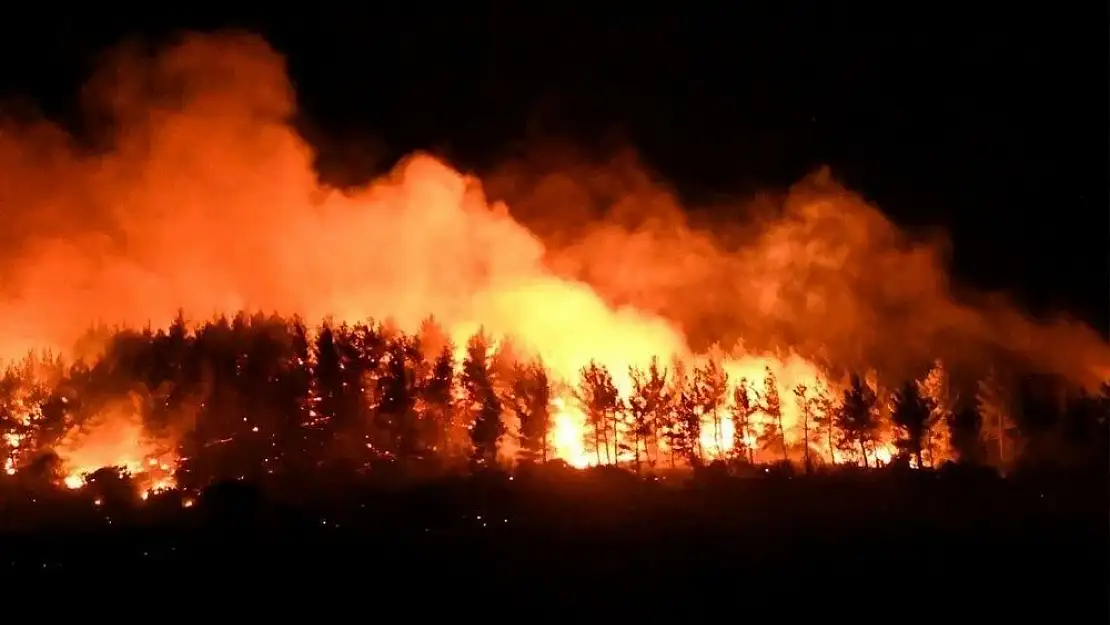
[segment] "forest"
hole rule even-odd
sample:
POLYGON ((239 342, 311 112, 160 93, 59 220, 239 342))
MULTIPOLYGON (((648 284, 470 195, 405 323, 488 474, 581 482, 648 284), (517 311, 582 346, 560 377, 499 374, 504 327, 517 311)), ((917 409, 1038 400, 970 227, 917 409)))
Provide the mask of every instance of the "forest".
POLYGON ((993 376, 971 381, 956 380, 937 362, 920 378, 879 386, 873 373, 856 372, 784 385, 771 358, 751 378, 729 375, 727 362, 712 356, 689 361, 663 354, 622 371, 592 359, 573 380, 560 379, 521 344, 480 331, 458 346, 432 317, 410 334, 389 323, 321 323, 313 328, 297 317, 241 313, 191 325, 181 314, 166 329, 90 329, 73 362, 44 351, 8 365, 0 387, 0 412, 6 480, 41 488, 81 489, 93 475, 116 474, 133 484, 136 497, 171 488, 191 493, 232 478, 263 485, 336 480, 405 481, 553 463, 579 468, 609 464, 639 475, 661 475, 711 467, 734 476, 772 471, 799 474, 880 468, 933 470, 948 464, 985 466, 1001 471, 1104 469, 1107 463, 1109 386, 1094 394, 1043 376, 993 376))

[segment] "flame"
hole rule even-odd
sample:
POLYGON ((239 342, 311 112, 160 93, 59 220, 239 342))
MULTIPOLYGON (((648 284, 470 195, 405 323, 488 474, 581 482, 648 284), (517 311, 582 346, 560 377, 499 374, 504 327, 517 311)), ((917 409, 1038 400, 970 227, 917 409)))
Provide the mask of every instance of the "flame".
POLYGON ((153 493, 175 488, 174 474, 177 460, 172 451, 163 450, 167 446, 151 437, 145 432, 135 401, 118 403, 79 427, 72 428, 55 448, 65 472, 62 482, 67 488, 78 489, 85 486, 87 476, 101 468, 116 467, 132 478, 139 492, 144 499, 153 493))

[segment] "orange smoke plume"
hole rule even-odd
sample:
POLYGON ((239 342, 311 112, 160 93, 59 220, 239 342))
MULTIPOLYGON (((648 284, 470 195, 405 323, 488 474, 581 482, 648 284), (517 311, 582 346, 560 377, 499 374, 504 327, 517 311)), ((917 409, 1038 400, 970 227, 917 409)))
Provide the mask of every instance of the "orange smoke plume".
POLYGON ((340 192, 318 184, 312 150, 290 125, 296 100, 281 57, 256 36, 189 36, 176 45, 152 54, 125 47, 90 81, 85 92, 89 108, 114 122, 111 146, 92 151, 52 124, 7 124, 0 133, 1 199, 7 227, 0 264, 0 335, 5 355, 45 346, 69 348, 91 322, 163 325, 181 308, 193 319, 243 309, 354 319, 390 317, 409 330, 431 313, 460 337, 482 326, 494 334, 512 334, 556 371, 570 376, 594 357, 618 374, 654 355, 684 354, 717 341, 728 349, 741 337, 750 353, 796 354, 828 366, 919 373, 936 358, 973 366, 1003 347, 1037 366, 1085 381, 1110 368, 1110 349, 1092 330, 1073 324, 1037 322, 1002 304, 955 300, 937 247, 910 241, 875 209, 820 174, 799 184, 775 210, 732 234, 696 228, 679 209, 676 199, 634 164, 576 165, 553 173, 519 162, 490 178, 488 187, 427 155, 409 156, 387 176, 358 191, 340 192), (488 200, 485 193, 513 200, 513 217, 506 205, 488 200), (598 215, 569 223, 555 215, 598 215), (542 210, 546 223, 531 218, 542 210))

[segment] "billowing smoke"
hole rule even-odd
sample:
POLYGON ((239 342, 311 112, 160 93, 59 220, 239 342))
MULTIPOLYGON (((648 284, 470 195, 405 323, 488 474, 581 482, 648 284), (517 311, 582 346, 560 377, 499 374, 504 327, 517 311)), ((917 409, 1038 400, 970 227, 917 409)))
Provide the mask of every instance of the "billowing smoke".
POLYGON ((673 196, 634 164, 579 164, 553 170, 518 161, 490 178, 487 188, 429 156, 411 155, 384 178, 355 193, 322 189, 312 168, 313 152, 288 124, 296 104, 281 58, 260 39, 243 35, 191 36, 160 52, 124 48, 88 83, 88 110, 114 123, 111 146, 90 152, 52 124, 7 123, 0 131, 0 209, 4 223, 0 252, 0 335, 4 354, 13 355, 33 347, 70 345, 92 323, 164 324, 181 308, 193 319, 243 309, 354 319, 391 317, 406 328, 432 313, 460 335, 481 326, 519 336, 557 370, 571 373, 593 356, 618 367, 656 352, 667 354, 717 342, 728 349, 741 338, 748 349, 787 351, 842 368, 872 366, 897 372, 916 371, 937 356, 978 366, 1002 347, 1032 364, 1085 381, 1110 370, 1108 346, 1086 327, 1035 322, 995 299, 954 299, 937 246, 909 240, 878 212, 821 173, 803 181, 769 211, 735 211, 744 227, 703 229, 690 225, 673 196), (505 205, 487 200, 485 193, 512 201, 514 219, 505 205))
POLYGON ((713 212, 707 223, 703 213, 683 211, 674 192, 644 171, 633 155, 620 154, 603 163, 563 146, 509 164, 487 182, 492 194, 507 198, 523 221, 547 241, 548 261, 559 273, 588 281, 606 300, 664 316, 679 325, 695 347, 740 341, 747 349, 762 352, 794 352, 836 371, 876 369, 892 379, 919 375, 936 358, 973 379, 1002 361, 1019 370, 1055 374, 1085 385, 1096 384, 1110 378, 1110 348, 1090 327, 1062 314, 1052 319, 1036 319, 1017 308, 1004 294, 977 292, 950 281, 947 263, 948 241, 934 233, 915 237, 899 229, 874 206, 838 183, 826 168, 811 174, 779 197, 768 196, 713 212))

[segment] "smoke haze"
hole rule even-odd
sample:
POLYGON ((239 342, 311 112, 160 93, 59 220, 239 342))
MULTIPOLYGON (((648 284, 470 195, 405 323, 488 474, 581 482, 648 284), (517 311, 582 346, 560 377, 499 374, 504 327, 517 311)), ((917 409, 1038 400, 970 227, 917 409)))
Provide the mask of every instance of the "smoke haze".
POLYGON ((6 122, 0 128, 0 205, 5 226, 0 267, 0 335, 6 356, 45 346, 68 348, 93 322, 164 325, 181 308, 192 320, 243 309, 343 319, 391 318, 410 330, 431 313, 460 337, 480 327, 520 338, 557 371, 573 372, 594 357, 615 367, 710 345, 800 356, 836 370, 873 367, 894 376, 919 373, 937 356, 958 367, 981 369, 1003 351, 1031 366, 1089 384, 1110 373, 1110 350, 1094 331, 1077 323, 1034 321, 995 295, 965 294, 957 301, 945 269, 943 244, 912 240, 861 198, 840 186, 823 170, 798 183, 783 200, 732 210, 734 225, 709 229, 693 226, 672 193, 629 157, 606 163, 516 160, 486 177, 486 185, 427 155, 413 154, 363 190, 343 192, 322 187, 312 166, 313 151, 289 125, 296 99, 281 57, 259 38, 244 34, 189 35, 176 45, 154 52, 126 46, 110 57, 84 90, 88 110, 113 121, 112 149, 89 154, 51 123, 6 122))

